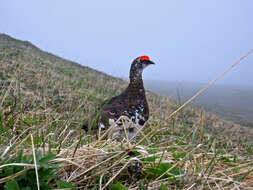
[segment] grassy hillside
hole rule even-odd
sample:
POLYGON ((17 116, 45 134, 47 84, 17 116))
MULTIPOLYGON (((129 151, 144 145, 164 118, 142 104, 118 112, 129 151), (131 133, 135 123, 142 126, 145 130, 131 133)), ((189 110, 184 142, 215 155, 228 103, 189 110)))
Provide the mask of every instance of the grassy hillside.
POLYGON ((107 98, 120 93, 128 85, 124 81, 42 51, 30 43, 13 39, 6 35, 0 34, 0 174, 0 189, 16 189, 24 187, 26 183, 33 189, 37 188, 36 178, 39 179, 40 189, 60 188, 87 189, 138 189, 232 189, 246 189, 252 186, 253 176, 253 147, 252 140, 253 134, 251 130, 228 121, 223 120, 212 114, 188 107, 166 122, 165 117, 179 106, 174 100, 162 97, 151 92, 146 92, 151 112, 151 116, 141 134, 131 142, 124 138, 121 143, 104 137, 100 134, 80 130, 82 123, 91 115, 97 104, 107 98), (142 134, 146 134, 159 125, 159 130, 144 138, 142 134))
MULTIPOLYGON (((210 88, 193 102, 193 104, 203 108, 208 111, 210 111, 227 119, 235 122, 241 124, 253 127, 253 86, 246 86, 220 85, 216 84, 210 88)), ((146 81, 146 87, 151 90, 160 94, 171 97, 176 99, 180 98, 182 102, 186 100, 192 96, 199 90, 206 85, 201 83, 187 82, 150 81, 146 81)))

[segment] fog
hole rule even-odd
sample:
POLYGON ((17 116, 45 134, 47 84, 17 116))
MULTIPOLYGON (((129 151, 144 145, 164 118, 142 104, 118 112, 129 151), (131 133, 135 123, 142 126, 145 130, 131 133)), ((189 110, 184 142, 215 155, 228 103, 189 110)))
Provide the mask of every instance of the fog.
MULTIPOLYGON (((10 0, 0 2, 0 33, 5 33, 21 40, 27 40, 44 50, 118 77, 128 77, 129 68, 133 59, 140 55, 147 55, 157 64, 144 70, 144 79, 170 81, 189 81, 205 83, 213 79, 253 47, 253 0, 239 0, 197 0, 193 1, 185 0, 172 1, 166 0, 153 1, 149 0, 131 0, 125 1, 113 0, 101 1, 95 0, 91 1, 79 0, 72 1, 62 0, 45 0, 41 1, 27 0, 10 0)), ((224 84, 247 85, 253 86, 253 53, 217 83, 224 84)))

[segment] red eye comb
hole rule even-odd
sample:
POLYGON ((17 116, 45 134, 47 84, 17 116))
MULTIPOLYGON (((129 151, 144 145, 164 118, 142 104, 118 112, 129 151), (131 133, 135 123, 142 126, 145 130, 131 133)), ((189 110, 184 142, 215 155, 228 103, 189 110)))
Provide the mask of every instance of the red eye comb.
POLYGON ((142 61, 146 61, 144 60, 149 61, 150 61, 149 57, 147 56, 140 56, 140 60, 142 61))

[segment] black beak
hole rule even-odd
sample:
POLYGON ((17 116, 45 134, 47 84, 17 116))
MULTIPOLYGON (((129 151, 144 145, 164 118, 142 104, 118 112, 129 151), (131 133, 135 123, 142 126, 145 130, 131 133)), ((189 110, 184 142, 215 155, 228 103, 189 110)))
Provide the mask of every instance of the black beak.
POLYGON ((145 62, 147 65, 151 64, 155 64, 155 63, 149 60, 145 60, 145 62))
POLYGON ((153 62, 151 60, 149 64, 156 64, 153 62))

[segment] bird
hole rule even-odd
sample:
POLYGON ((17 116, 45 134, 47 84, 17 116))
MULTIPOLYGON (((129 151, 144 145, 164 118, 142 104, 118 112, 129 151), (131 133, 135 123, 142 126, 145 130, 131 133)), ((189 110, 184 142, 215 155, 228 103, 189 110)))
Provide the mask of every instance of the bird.
POLYGON ((108 99, 103 102, 98 108, 89 121, 86 121, 82 128, 88 131, 88 129, 94 129, 105 130, 109 127, 116 122, 116 126, 109 133, 108 137, 115 139, 119 139, 127 135, 127 139, 132 139, 138 132, 138 128, 142 128, 147 120, 149 119, 149 108, 145 93, 145 89, 143 83, 142 74, 144 69, 151 65, 155 64, 148 56, 144 55, 136 58, 133 61, 130 68, 130 75, 129 73, 130 82, 126 89, 122 93, 117 96, 108 99), (123 119, 116 121, 122 116, 123 119), (127 134, 124 132, 127 131, 127 134), (128 117, 129 119, 125 118, 128 117))

